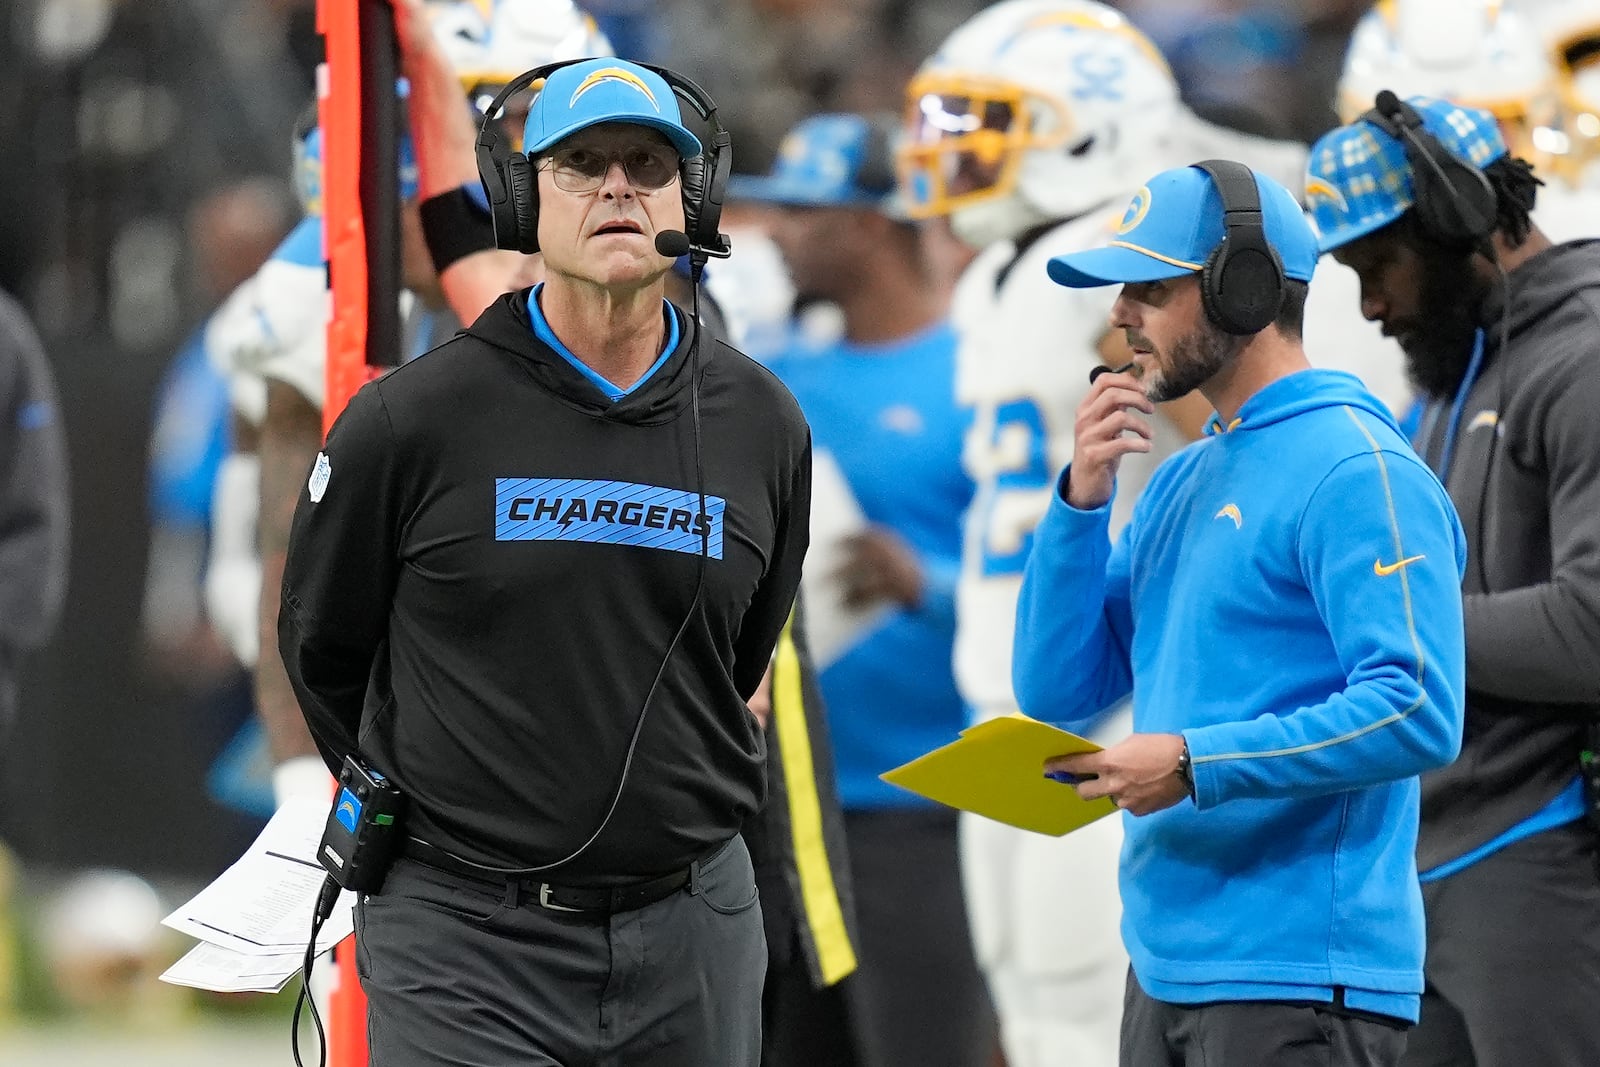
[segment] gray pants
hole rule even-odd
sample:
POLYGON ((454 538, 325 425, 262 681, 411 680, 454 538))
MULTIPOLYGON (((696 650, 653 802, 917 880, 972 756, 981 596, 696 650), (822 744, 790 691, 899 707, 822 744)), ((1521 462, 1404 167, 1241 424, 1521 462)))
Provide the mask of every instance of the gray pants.
POLYGON ((1600 1063, 1600 875, 1596 875, 1595 834, 1581 821, 1522 840, 1456 874, 1422 886, 1428 929, 1425 990, 1420 1021, 1412 1034, 1403 1067, 1594 1067, 1600 1063))
POLYGON ((760 1057, 760 1011, 766 949, 750 860, 741 838, 704 862, 688 888, 638 910, 597 917, 546 910, 533 901, 514 908, 497 888, 402 859, 389 874, 382 893, 357 904, 357 964, 368 1002, 368 1032, 372 1067, 725 1067, 755 1067, 760 1057))
POLYGON ((1397 1025, 1337 1013, 1327 1006, 1269 1001, 1238 1001, 1183 1006, 1155 1000, 1145 994, 1130 970, 1127 983, 1121 1034, 1120 1067, 1396 1067, 1406 1044, 1406 1030, 1397 1025))
POLYGON ((764 1067, 982 1067, 993 1062, 998 1043, 994 1013, 972 949, 963 896, 957 848, 957 811, 944 808, 847 811, 844 816, 859 931, 857 971, 832 987, 815 990, 797 947, 789 967, 768 972, 766 996, 768 1008, 764 1067))
POLYGON ((859 928, 859 971, 845 980, 844 991, 854 1010, 862 1062, 877 1067, 976 1067, 990 1063, 998 1044, 997 1025, 985 983, 973 951, 960 875, 956 810, 942 808, 845 812, 845 823, 859 928))

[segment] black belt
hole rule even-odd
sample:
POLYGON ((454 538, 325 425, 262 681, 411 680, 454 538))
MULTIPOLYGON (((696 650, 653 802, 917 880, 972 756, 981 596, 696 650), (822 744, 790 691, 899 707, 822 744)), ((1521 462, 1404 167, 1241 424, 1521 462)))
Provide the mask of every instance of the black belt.
POLYGON ((694 869, 692 865, 651 880, 609 888, 588 888, 555 885, 529 877, 510 876, 461 859, 446 851, 415 837, 407 837, 402 844, 401 854, 433 868, 471 880, 505 889, 514 906, 526 900, 553 911, 604 915, 635 910, 659 901, 690 885, 694 869))

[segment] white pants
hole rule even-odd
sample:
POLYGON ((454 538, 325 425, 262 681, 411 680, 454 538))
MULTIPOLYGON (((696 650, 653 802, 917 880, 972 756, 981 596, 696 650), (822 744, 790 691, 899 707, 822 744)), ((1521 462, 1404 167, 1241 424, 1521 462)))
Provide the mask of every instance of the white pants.
POLYGON ((1123 836, 1121 812, 1058 838, 1022 830, 964 812, 960 828, 963 879, 975 952, 988 980, 999 1019, 1008 1067, 1117 1067, 1123 993, 1129 964, 1120 934, 1121 906, 1116 873, 1123 836))

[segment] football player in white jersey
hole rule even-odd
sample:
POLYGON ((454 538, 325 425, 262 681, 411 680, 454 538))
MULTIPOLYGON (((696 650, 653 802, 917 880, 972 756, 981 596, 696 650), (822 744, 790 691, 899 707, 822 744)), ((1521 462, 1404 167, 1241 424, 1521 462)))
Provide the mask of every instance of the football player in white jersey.
MULTIPOLYGON (((902 194, 916 218, 946 218, 956 237, 980 251, 956 286, 951 316, 961 337, 957 360, 957 399, 976 410, 962 459, 978 490, 966 520, 955 667, 964 699, 979 720, 1012 713, 1011 646, 1018 590, 1034 527, 1047 507, 1053 481, 1071 458, 1074 413, 1096 365, 1126 363, 1121 335, 1108 333, 1110 290, 1062 290, 1046 277, 1048 259, 1115 239, 1137 176, 1221 154, 1276 173, 1301 171, 1304 150, 1209 127, 1182 106, 1167 63, 1152 43, 1112 9, 1090 0, 1004 0, 967 21, 923 64, 907 89, 906 137, 898 155, 902 194)), ((963 822, 963 871, 975 944, 999 1012, 1010 1067, 1115 1063, 1127 960, 1119 935, 1120 907, 1115 871, 1121 839, 1120 821, 1106 818, 1059 841, 968 815, 963 822)), ((1156 421, 1152 452, 1128 457, 1121 469, 1113 523, 1120 530, 1153 467, 1196 432, 1210 408, 1190 397, 1156 421)), ((1104 722, 1095 737, 1106 743, 1127 731, 1125 717, 1104 722)))

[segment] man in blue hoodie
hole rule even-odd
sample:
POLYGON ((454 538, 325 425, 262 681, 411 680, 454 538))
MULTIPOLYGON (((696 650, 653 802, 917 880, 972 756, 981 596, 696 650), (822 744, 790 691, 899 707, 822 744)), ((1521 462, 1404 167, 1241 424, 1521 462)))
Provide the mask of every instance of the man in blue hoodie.
POLYGON ((1068 779, 1085 798, 1111 796, 1124 811, 1123 936, 1133 963, 1124 1005, 1121 1056, 1124 1067, 1177 1063, 1395 1065, 1421 995, 1424 930, 1414 857, 1421 772, 1450 762, 1462 741, 1463 637, 1459 592, 1465 538, 1442 486, 1412 452, 1384 406, 1347 373, 1310 369, 1300 337, 1304 300, 1317 257, 1316 240, 1288 191, 1236 164, 1214 162, 1160 173, 1137 193, 1111 245, 1052 259, 1049 274, 1063 286, 1123 285, 1111 316, 1136 355, 1129 369, 1100 375, 1077 411, 1074 454, 1038 531, 1019 602, 1013 683, 1023 709, 1079 729, 1132 692, 1135 734, 1102 752, 1048 761, 1046 772, 1068 779), (1153 405, 1197 388, 1216 408, 1206 437, 1159 466, 1115 546, 1106 532, 1120 458, 1147 449, 1153 405))

